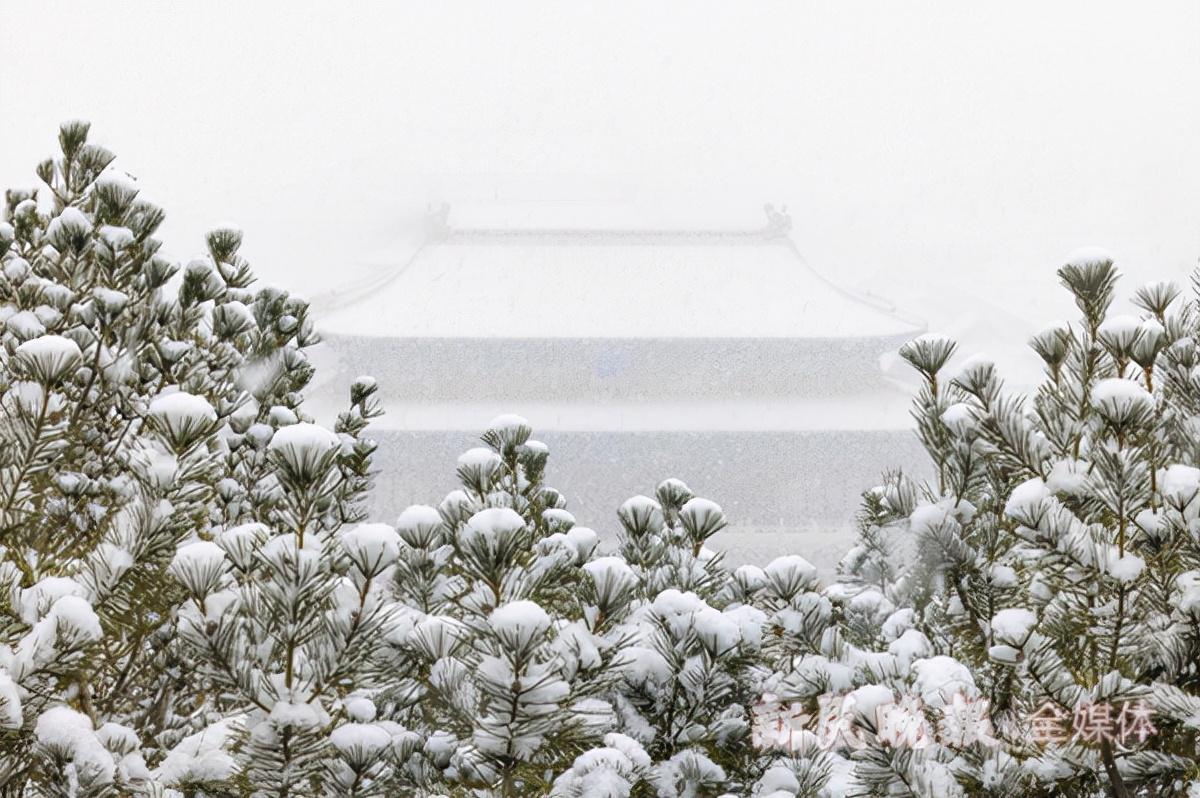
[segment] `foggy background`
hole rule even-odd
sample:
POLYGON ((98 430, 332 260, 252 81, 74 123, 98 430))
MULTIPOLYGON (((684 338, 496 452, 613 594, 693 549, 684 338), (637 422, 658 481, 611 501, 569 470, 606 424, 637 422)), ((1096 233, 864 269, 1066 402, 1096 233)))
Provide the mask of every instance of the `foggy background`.
MULTIPOLYGON (((1076 315, 1053 272, 1080 245, 1100 245, 1112 251, 1125 275, 1121 296, 1148 279, 1186 280, 1200 253, 1200 11, 1198 3, 892 2, 768 3, 567 3, 0 2, 0 186, 32 186, 36 162, 55 153, 57 125, 76 116, 93 122, 91 139, 116 151, 119 166, 139 178, 143 195, 165 206, 164 252, 183 262, 203 250, 203 232, 230 219, 247 231, 243 251, 262 280, 312 297, 338 292, 372 264, 387 263, 427 207, 481 200, 558 203, 566 226, 591 227, 587 201, 617 199, 634 209, 634 225, 759 227, 765 201, 789 206, 793 241, 812 268, 850 288, 869 291, 995 359, 1014 385, 1033 382, 1039 366, 1023 341, 1046 322, 1076 315)), ((829 456, 818 451, 806 460, 818 474, 829 456)), ((846 484, 846 502, 868 485, 846 484)))
MULTIPOLYGON (((351 266, 388 244, 416 209, 517 178, 529 199, 573 199, 596 186, 633 197, 644 207, 743 225, 760 223, 762 202, 787 203, 794 220, 793 238, 811 265, 851 287, 870 289, 952 333, 970 297, 987 298, 1033 328, 1072 311, 1053 284, 1053 270, 1067 252, 1086 243, 1108 247, 1132 281, 1187 276, 1200 251, 1200 4, 894 2, 666 4, 455 3, 1 2, 0 7, 0 186, 32 185, 35 162, 54 153, 56 124, 74 116, 93 121, 93 140, 107 145, 169 215, 162 234, 167 252, 183 260, 201 251, 203 230, 226 219, 246 229, 245 253, 264 280, 314 295, 336 287, 351 266)), ((1010 320, 997 331, 1015 339, 1010 320)))

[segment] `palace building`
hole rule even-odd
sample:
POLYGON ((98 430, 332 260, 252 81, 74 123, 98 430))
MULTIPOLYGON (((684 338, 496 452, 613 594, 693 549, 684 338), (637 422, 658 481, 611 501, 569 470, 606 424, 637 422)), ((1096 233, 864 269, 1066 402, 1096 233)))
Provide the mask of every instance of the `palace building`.
POLYGON ((332 385, 344 385, 361 373, 375 376, 387 414, 371 428, 381 447, 380 518, 388 518, 410 503, 435 501, 453 486, 454 461, 496 414, 513 412, 527 417, 552 451, 547 480, 565 493, 579 523, 612 533, 617 506, 630 495, 652 492, 659 479, 674 475, 724 507, 734 528, 747 532, 798 532, 851 523, 859 493, 877 481, 876 464, 917 462, 906 391, 886 380, 879 360, 924 327, 881 300, 849 292, 808 265, 792 240, 788 213, 767 206, 763 225, 746 229, 644 229, 626 226, 560 227, 519 224, 459 226, 446 207, 431 216, 427 232, 414 248, 316 308, 319 329, 335 362, 332 385))

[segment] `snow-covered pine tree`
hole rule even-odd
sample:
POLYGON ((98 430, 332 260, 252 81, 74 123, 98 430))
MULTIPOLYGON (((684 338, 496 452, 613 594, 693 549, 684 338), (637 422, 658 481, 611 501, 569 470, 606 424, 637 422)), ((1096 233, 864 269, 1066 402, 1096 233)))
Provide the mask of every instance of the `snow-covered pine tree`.
POLYGON ((1018 788, 1025 794, 1109 794, 1117 796, 1182 794, 1187 778, 1196 779, 1196 725, 1200 723, 1195 667, 1198 627, 1191 613, 1196 596, 1198 491, 1195 433, 1200 385, 1195 378, 1200 303, 1168 282, 1138 288, 1132 299, 1141 315, 1110 315, 1118 274, 1109 255, 1090 248, 1072 255, 1058 273, 1083 315, 1077 323, 1053 325, 1030 342, 1046 365, 1045 380, 1031 398, 1008 395, 990 362, 971 357, 948 379, 944 370, 955 346, 945 338, 925 337, 908 344, 901 353, 925 378, 913 412, 937 476, 921 488, 896 477, 866 497, 861 543, 844 562, 849 573, 880 586, 897 605, 912 607, 914 624, 938 651, 968 666, 1002 745, 997 749, 968 751, 956 778, 970 792, 1018 788), (1029 718, 1040 716, 1053 720, 1062 739, 1040 745, 1029 718), (897 546, 914 551, 909 567, 896 572, 897 546), (1146 707, 1157 713, 1145 731, 1146 707))
POLYGON ((794 555, 729 571, 710 543, 727 522, 720 508, 673 479, 620 507, 617 545, 608 554, 544 481, 548 452, 523 418, 499 416, 457 464, 460 485, 436 507, 412 506, 391 526, 363 522, 374 445, 363 432, 379 411, 369 377, 351 385, 349 407, 329 430, 316 426, 301 404, 312 370, 302 350, 315 340, 305 302, 275 289, 254 290, 239 231, 226 226, 207 236, 207 254, 180 271, 158 254, 159 211, 75 122, 60 131, 61 156, 38 167, 44 192, 9 191, 0 228, 0 795, 552 795, 558 798, 889 795, 1165 795, 1198 792, 1200 529, 1200 301, 1163 282, 1135 292, 1139 316, 1110 316, 1117 272, 1103 253, 1083 251, 1059 271, 1083 315, 1078 324, 1053 326, 1031 342, 1046 364, 1046 380, 1029 399, 1008 395, 991 363, 974 357, 947 374, 955 344, 935 335, 913 341, 901 353, 925 379, 914 410, 934 476, 923 482, 895 472, 864 497, 860 542, 845 559, 845 582, 821 587, 810 563, 794 555), (1153 732, 1114 742, 1094 706, 1142 707, 1153 709, 1153 732), (1047 747, 1030 739, 1029 714, 1045 709, 1088 730, 1047 747), (761 739, 773 701, 793 714, 788 741, 761 739))
POLYGON ((420 735, 423 755, 411 758, 407 770, 415 789, 488 789, 504 797, 548 792, 551 778, 569 768, 576 753, 599 744, 612 726, 612 705, 602 699, 619 677, 613 664, 625 643, 616 627, 632 597, 632 571, 622 562, 596 556, 598 537, 592 530, 576 525, 561 495, 543 482, 548 449, 533 438, 529 423, 515 415, 495 418, 482 437, 485 444, 460 456, 457 469, 462 488, 451 492, 438 507, 411 507, 397 520, 401 541, 393 588, 405 604, 401 621, 391 636, 394 682, 380 697, 386 716, 420 735))
POLYGON ((750 605, 746 589, 738 590, 722 563, 723 556, 706 545, 728 522, 718 504, 697 496, 679 479, 667 479, 658 485, 654 499, 640 495, 627 500, 617 513, 621 525, 618 552, 637 578, 632 584, 636 600, 625 626, 632 645, 627 649, 624 685, 615 698, 622 731, 643 745, 653 761, 653 782, 664 795, 699 793, 729 786, 745 789, 758 775, 750 731, 750 707, 761 695, 762 673, 755 669, 766 615, 750 605))
MULTIPOLYGON (((65 772, 98 791, 144 779, 136 737, 130 751, 122 722, 155 729, 154 698, 161 693, 161 677, 149 654, 174 598, 161 576, 179 537, 206 514, 218 475, 217 458, 206 449, 217 426, 216 406, 228 414, 234 385, 221 371, 238 353, 232 345, 224 358, 183 358, 192 341, 215 338, 201 333, 202 314, 184 300, 166 298, 163 289, 177 269, 159 255, 155 233, 163 212, 140 196, 136 183, 111 168, 112 153, 87 141, 88 125, 73 121, 60 129, 61 157, 38 166, 47 204, 40 209, 32 191, 8 191, 0 231, 0 314, 3 320, 0 384, 4 426, 0 451, 0 542, 4 547, 7 708, 9 722, 0 780, 17 790, 32 777, 51 793, 65 772), (170 428, 171 405, 183 398, 198 415, 188 430, 170 428), (72 695, 79 712, 62 707, 47 719, 41 716, 72 695)), ((216 296, 231 299, 223 285, 216 296)))
MULTIPOLYGON (((226 520, 277 517, 280 491, 262 473, 273 428, 298 421, 298 403, 311 372, 301 349, 314 341, 305 303, 275 290, 254 291, 249 267, 238 254, 242 233, 228 226, 208 234, 206 255, 180 270, 160 255, 155 232, 165 214, 142 196, 138 183, 112 166, 114 154, 87 141, 88 124, 70 121, 59 132, 61 156, 38 165, 42 191, 8 190, 0 230, 0 527, 3 633, 0 661, 0 700, 5 721, 0 735, 0 781, 6 794, 111 794, 149 789, 157 774, 145 765, 226 704, 196 684, 175 641, 175 607, 185 592, 166 572, 170 566, 197 590, 210 575, 214 557, 193 573, 183 553, 212 554, 210 540, 226 520)), ((338 424, 346 438, 337 465, 344 477, 321 511, 332 516, 354 515, 355 498, 366 486, 372 443, 355 438, 375 411, 371 382, 355 385, 351 409, 338 424)))
MULTIPOLYGON (((614 555, 598 556, 596 533, 576 525, 559 494, 542 483, 547 452, 523 419, 506 416, 494 420, 482 438, 488 444, 458 458, 461 489, 451 492, 439 507, 409 507, 396 523, 402 540, 395 575, 395 589, 405 605, 391 641, 396 681, 377 696, 380 713, 414 732, 423 743, 405 767, 413 789, 431 793, 466 788, 497 795, 620 796, 718 795, 732 787, 749 790, 779 756, 759 753, 750 736, 750 711, 767 671, 756 667, 765 614, 752 606, 753 597, 767 582, 727 573, 706 543, 726 522, 716 504, 696 497, 678 480, 665 480, 654 499, 635 497, 618 514, 625 529, 614 555)), ((814 587, 811 565, 805 587, 814 587)))
MULTIPOLYGON (((246 735, 233 760, 236 766, 223 781, 248 785, 257 794, 372 794, 365 788, 385 782, 391 765, 371 757, 393 749, 390 734, 385 745, 372 746, 385 727, 342 728, 330 739, 330 729, 341 721, 357 721, 369 712, 365 697, 351 694, 378 686, 383 669, 378 650, 392 606, 382 578, 398 556, 398 535, 384 524, 354 523, 353 492, 346 493, 345 483, 356 480, 355 470, 342 468, 348 451, 352 456, 355 437, 342 429, 337 434, 305 421, 283 425, 271 434, 268 449, 274 469, 266 477, 276 494, 265 519, 218 530, 214 541, 199 540, 179 548, 170 571, 185 586, 189 599, 178 618, 183 648, 195 659, 191 677, 212 695, 201 709, 227 725, 234 718, 246 735), (331 763, 330 742, 345 760, 340 767, 331 763)), ((206 780, 192 776, 175 782, 199 787, 206 780)))

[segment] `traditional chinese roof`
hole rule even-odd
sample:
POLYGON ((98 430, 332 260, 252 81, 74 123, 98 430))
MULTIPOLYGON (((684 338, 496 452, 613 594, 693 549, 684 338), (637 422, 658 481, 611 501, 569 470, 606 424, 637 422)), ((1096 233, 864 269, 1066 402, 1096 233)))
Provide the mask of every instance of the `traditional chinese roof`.
POLYGON ((893 338, 917 333, 921 326, 884 302, 846 291, 807 265, 789 236, 791 219, 768 205, 766 225, 748 229, 672 229, 451 226, 446 208, 431 216, 428 235, 416 251, 326 304, 320 328, 337 336, 406 338, 787 338, 796 339, 893 338))

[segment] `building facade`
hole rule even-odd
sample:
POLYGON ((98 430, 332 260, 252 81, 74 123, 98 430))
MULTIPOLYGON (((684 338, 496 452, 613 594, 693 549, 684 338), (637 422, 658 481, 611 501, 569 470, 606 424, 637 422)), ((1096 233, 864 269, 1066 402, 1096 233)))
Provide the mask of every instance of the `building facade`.
POLYGON ((767 206, 765 225, 749 229, 556 228, 524 225, 455 227, 445 209, 431 216, 428 233, 414 250, 319 308, 318 321, 340 386, 362 373, 376 377, 387 414, 372 434, 381 442, 379 512, 386 518, 413 502, 431 502, 452 487, 454 459, 497 413, 515 412, 527 417, 552 450, 549 481, 565 493, 581 523, 611 532, 618 504, 630 495, 651 492, 659 479, 674 475, 724 506, 736 531, 804 545, 787 534, 836 534, 850 524, 859 493, 874 483, 878 464, 918 462, 904 391, 884 378, 879 359, 924 328, 879 300, 850 293, 808 266, 794 244, 788 214, 767 206))

